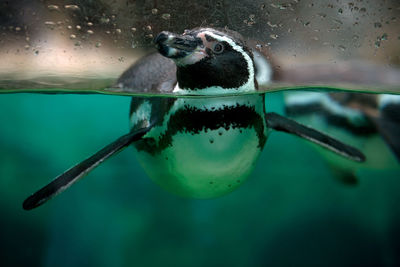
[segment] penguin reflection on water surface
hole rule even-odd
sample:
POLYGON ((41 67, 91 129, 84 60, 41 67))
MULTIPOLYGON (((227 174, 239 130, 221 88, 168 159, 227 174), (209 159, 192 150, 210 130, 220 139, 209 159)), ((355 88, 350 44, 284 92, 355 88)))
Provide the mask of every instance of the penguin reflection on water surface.
POLYGON ((208 97, 195 97, 167 98, 163 97, 133 98, 130 113, 131 131, 82 162, 63 173, 50 183, 25 200, 23 206, 25 210, 35 208, 65 189, 106 159, 131 144, 136 148, 138 159, 150 178, 162 187, 179 195, 198 198, 210 198, 220 196, 230 192, 240 185, 250 173, 272 130, 288 132, 318 144, 352 160, 363 161, 365 156, 356 149, 326 135, 274 113, 265 113, 265 94, 241 94, 233 96, 223 96, 223 94, 252 92, 258 89, 257 76, 263 75, 263 83, 272 77, 272 69, 266 60, 258 57, 254 60, 253 54, 237 32, 207 28, 197 28, 192 30, 187 30, 181 35, 163 31, 156 37, 155 42, 159 53, 148 55, 137 62, 122 74, 118 81, 118 86, 126 91, 132 90, 144 92, 173 92, 177 94, 206 95, 208 97))

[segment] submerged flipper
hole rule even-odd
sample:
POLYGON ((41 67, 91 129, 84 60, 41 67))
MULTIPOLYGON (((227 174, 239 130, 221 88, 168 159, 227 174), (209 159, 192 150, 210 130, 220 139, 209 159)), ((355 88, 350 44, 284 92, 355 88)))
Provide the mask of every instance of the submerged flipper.
MULTIPOLYGON (((400 162, 400 103, 390 103, 381 109, 380 116, 377 118, 370 117, 377 127, 379 132, 385 141, 390 147, 395 155, 398 161, 400 162)), ((395 97, 400 97, 399 95, 395 97)))
POLYGON ((150 130, 151 126, 139 129, 122 136, 93 155, 80 163, 69 169, 57 177, 51 182, 30 196, 23 203, 23 209, 30 210, 39 206, 58 194, 65 190, 74 183, 87 174, 101 163, 113 155, 119 152, 133 142, 137 141, 150 130))
POLYGON ((336 153, 355 161, 361 162, 365 161, 365 156, 357 149, 341 142, 323 133, 316 130, 303 125, 285 117, 279 115, 275 113, 266 113, 266 120, 268 127, 278 131, 282 131, 299 136, 324 147, 336 153))

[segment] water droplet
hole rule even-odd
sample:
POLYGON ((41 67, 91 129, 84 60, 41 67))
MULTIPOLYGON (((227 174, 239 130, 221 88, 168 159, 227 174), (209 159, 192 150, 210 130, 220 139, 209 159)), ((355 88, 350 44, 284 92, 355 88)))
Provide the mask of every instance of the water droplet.
POLYGON ((117 29, 114 31, 118 34, 121 34, 122 32, 122 30, 118 28, 119 29, 117 29))
POLYGON ((70 39, 76 39, 76 35, 72 34, 70 35, 70 39))
POLYGON ((100 23, 103 24, 108 24, 110 21, 110 19, 106 17, 102 17, 100 20, 100 23))
POLYGON ((47 8, 51 11, 60 11, 59 6, 55 5, 48 5, 47 8))
POLYGON ((102 44, 100 43, 102 42, 96 42, 95 47, 99 48, 99 46, 100 48, 102 44))
POLYGON ((343 23, 341 20, 335 19, 332 21, 338 24, 342 25, 343 23))
POLYGON ((341 51, 345 51, 346 49, 346 47, 342 45, 339 45, 338 47, 341 51))
POLYGON ((163 18, 161 19, 168 20, 171 18, 171 15, 168 13, 164 13, 164 15, 163 13, 161 17, 163 18))
POLYGON ((88 22, 87 25, 89 26, 93 26, 93 23, 92 22, 88 22))
POLYGON ((57 24, 52 21, 47 21, 43 23, 48 27, 53 30, 55 27, 56 25, 57 24))
POLYGON ((80 10, 79 6, 75 5, 65 5, 64 7, 65 9, 75 11, 80 10))
POLYGON ((35 50, 34 53, 36 56, 39 55, 39 50, 35 50))
POLYGON ((274 39, 274 40, 278 39, 278 35, 276 34, 270 34, 270 38, 274 39))
POLYGON ((375 28, 381 28, 382 26, 383 25, 379 22, 375 22, 374 25, 375 28))
POLYGON ((87 33, 89 34, 93 34, 95 33, 91 30, 87 30, 87 33))
POLYGON ((154 16, 155 15, 158 13, 158 9, 154 8, 151 10, 151 12, 154 16))
POLYGON ((69 25, 68 24, 67 29, 71 30, 73 28, 71 27, 73 26, 69 25))
POLYGON ((134 27, 132 27, 131 30, 133 33, 137 31, 138 30, 134 27))
POLYGON ((81 30, 81 26, 80 25, 76 25, 76 29, 79 30, 81 30))

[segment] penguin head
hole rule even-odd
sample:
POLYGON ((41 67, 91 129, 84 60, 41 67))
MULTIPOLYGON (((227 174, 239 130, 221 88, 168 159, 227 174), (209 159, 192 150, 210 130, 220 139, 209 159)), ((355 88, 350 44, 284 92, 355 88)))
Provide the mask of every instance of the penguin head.
POLYGON ((228 93, 245 92, 256 90, 257 84, 255 77, 255 70, 252 52, 246 45, 241 36, 237 32, 226 30, 218 30, 210 28, 196 28, 192 30, 186 30, 181 35, 163 31, 155 39, 155 43, 160 54, 173 60, 177 67, 177 72, 178 90, 183 93, 206 94, 219 94, 228 93))

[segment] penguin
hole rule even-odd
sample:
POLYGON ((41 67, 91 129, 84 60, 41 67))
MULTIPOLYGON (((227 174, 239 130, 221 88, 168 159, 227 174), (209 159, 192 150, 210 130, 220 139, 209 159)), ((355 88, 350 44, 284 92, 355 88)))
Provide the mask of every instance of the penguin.
POLYGON ((378 169, 399 168, 400 156, 400 95, 380 94, 382 95, 348 92, 336 93, 332 92, 328 93, 322 92, 295 92, 285 93, 285 109, 288 116, 302 122, 327 131, 348 142, 352 142, 356 147, 361 148, 366 155, 367 161, 361 165, 353 162, 344 162, 339 158, 328 154, 318 149, 324 156, 335 176, 340 181, 348 185, 356 185, 358 182, 356 172, 359 168, 378 169))
POLYGON ((246 44, 239 33, 226 29, 196 28, 179 34, 164 31, 157 35, 154 42, 158 52, 146 56, 135 63, 121 75, 117 82, 117 87, 128 92, 170 93, 181 97, 162 97, 132 98, 130 112, 130 132, 108 145, 92 156, 66 171, 24 201, 23 208, 29 210, 39 206, 66 189, 112 155, 116 154, 128 146, 133 145, 138 160, 150 178, 166 190, 181 196, 203 199, 213 198, 227 194, 242 184, 251 172, 272 131, 284 132, 298 136, 332 151, 348 159, 360 162, 365 161, 365 156, 359 150, 323 133, 275 113, 267 113, 265 107, 265 94, 254 94, 258 89, 257 77, 265 82, 272 80, 273 70, 267 60, 260 57, 254 57, 252 50, 246 44))

